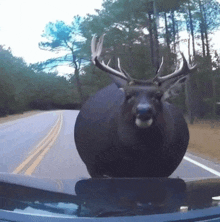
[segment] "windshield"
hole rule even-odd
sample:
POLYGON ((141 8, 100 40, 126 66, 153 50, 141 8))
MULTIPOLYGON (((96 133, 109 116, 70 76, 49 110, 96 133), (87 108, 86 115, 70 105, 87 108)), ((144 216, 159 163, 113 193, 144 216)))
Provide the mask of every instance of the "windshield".
POLYGON ((26 209, 29 213, 67 215, 74 217, 99 217, 151 215, 182 212, 219 207, 220 188, 219 184, 220 170, 219 140, 220 126, 219 122, 220 108, 220 65, 219 54, 220 0, 184 0, 180 1, 150 0, 139 1, 131 0, 81 0, 79 4, 72 0, 54 1, 0 0, 0 196, 0 209, 15 212, 22 212, 26 209))

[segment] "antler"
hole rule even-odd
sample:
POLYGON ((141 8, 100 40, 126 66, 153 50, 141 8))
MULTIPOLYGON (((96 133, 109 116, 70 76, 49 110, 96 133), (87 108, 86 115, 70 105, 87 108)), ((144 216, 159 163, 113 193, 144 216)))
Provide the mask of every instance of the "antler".
POLYGON ((153 81, 161 83, 173 78, 178 77, 183 75, 187 75, 187 74, 195 71, 197 67, 197 65, 192 66, 194 67, 189 67, 185 58, 183 54, 184 53, 181 53, 183 60, 182 67, 181 65, 180 69, 166 76, 161 77, 160 74, 161 76, 161 71, 163 63, 163 60, 162 63, 159 69, 158 74, 154 77, 153 81))
POLYGON ((159 68, 155 77, 153 78, 156 79, 162 75, 163 71, 164 60, 162 56, 162 60, 159 68))
POLYGON ((105 34, 103 34, 100 38, 96 46, 96 36, 93 36, 91 43, 92 61, 98 68, 104 71, 116 76, 129 82, 133 79, 122 69, 120 64, 120 60, 118 58, 118 66, 120 71, 118 71, 108 66, 110 62, 110 59, 107 65, 102 61, 101 63, 99 60, 99 56, 101 55, 104 38, 105 34))
MULTIPOLYGON (((130 75, 121 68, 120 60, 118 57, 118 65, 119 71, 116 70, 108 66, 111 60, 110 59, 107 65, 102 61, 100 63, 99 58, 100 57, 102 50, 105 33, 99 39, 97 45, 96 42, 96 36, 93 36, 91 43, 92 61, 98 68, 108 73, 127 81, 128 82, 135 81, 135 79, 131 78, 130 75)), ((161 76, 163 71, 163 65, 164 63, 163 58, 160 66, 156 76, 153 78, 153 82, 158 83, 162 83, 171 79, 174 78, 189 74, 190 73, 195 71, 196 69, 196 65, 192 67, 189 67, 183 53, 181 53, 183 60, 182 67, 181 65, 180 69, 166 76, 161 76)), ((137 81, 145 83, 147 81, 141 80, 137 80, 137 81)))

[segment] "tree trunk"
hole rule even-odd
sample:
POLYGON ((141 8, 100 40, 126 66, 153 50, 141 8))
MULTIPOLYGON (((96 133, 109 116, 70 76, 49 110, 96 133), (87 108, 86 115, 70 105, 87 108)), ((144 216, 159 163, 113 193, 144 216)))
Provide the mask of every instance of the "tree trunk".
MULTIPOLYGON (((192 91, 192 87, 191 80, 190 76, 188 76, 188 80, 186 81, 185 90, 185 94, 186 98, 185 102, 187 109, 188 117, 190 124, 193 124, 194 120, 194 116, 192 104, 192 97, 191 95, 192 91)), ((188 49, 189 63, 191 63, 190 50, 190 38, 189 36, 188 43, 188 49)))
POLYGON ((76 66, 74 74, 76 79, 77 89, 79 96, 80 101, 81 103, 85 101, 82 100, 84 99, 82 91, 81 83, 79 77, 79 70, 76 66))
POLYGON ((155 46, 155 55, 154 66, 156 69, 157 71, 159 68, 160 64, 159 60, 160 62, 159 53, 159 43, 158 38, 157 23, 158 19, 157 10, 156 2, 154 0, 153 4, 154 2, 153 7, 154 5, 154 30, 155 46))
POLYGON ((192 15, 190 5, 190 1, 188 1, 188 6, 189 14, 190 24, 190 28, 192 39, 193 53, 194 58, 195 56, 195 45, 194 30, 192 18, 192 15))
POLYGON ((185 101, 187 109, 188 117, 190 124, 193 124, 194 120, 194 117, 192 105, 192 100, 190 96, 192 92, 191 85, 191 81, 190 76, 188 76, 188 80, 186 82, 185 89, 185 93, 186 99, 185 101))
POLYGON ((195 80, 189 75, 186 83, 185 90, 186 101, 185 102, 186 104, 189 121, 192 125, 196 116, 197 117, 199 118, 204 115, 204 105, 203 98, 200 91, 198 89, 195 80))
POLYGON ((215 75, 212 71, 212 81, 213 95, 213 106, 212 115, 214 118, 215 120, 216 116, 216 104, 217 100, 216 95, 216 86, 215 75))
POLYGON ((203 45, 206 45, 206 53, 207 53, 206 55, 209 59, 210 55, 209 42, 208 37, 207 24, 206 13, 204 9, 204 5, 202 5, 201 0, 199 0, 199 5, 201 17, 201 22, 203 37, 203 42, 205 37, 206 44, 203 45))
POLYGON ((148 12, 149 22, 149 28, 150 40, 150 44, 151 58, 152 65, 154 65, 154 47, 153 34, 153 30, 152 26, 153 22, 151 16, 150 12, 149 14, 148 12))
POLYGON ((205 35, 206 43, 207 56, 210 57, 210 53, 209 44, 208 35, 207 24, 206 11, 204 9, 204 4, 202 7, 203 11, 204 21, 204 31, 205 35))
POLYGON ((176 29, 175 24, 176 24, 175 20, 174 11, 172 10, 171 12, 172 26, 173 39, 174 45, 174 53, 176 53, 176 29))
POLYGON ((176 51, 180 51, 180 40, 179 27, 177 23, 176 33, 176 37, 177 41, 176 40, 177 44, 176 42, 176 49, 178 46, 178 50, 176 51))
POLYGON ((74 52, 73 48, 71 48, 72 58, 72 62, 74 66, 75 70, 74 73, 75 79, 76 77, 77 91, 79 95, 80 103, 84 102, 83 98, 84 100, 84 97, 83 96, 81 84, 79 76, 79 71, 81 63, 81 61, 78 62, 78 65, 74 54, 74 52))
POLYGON ((165 33, 166 38, 166 42, 168 50, 168 54, 170 54, 170 46, 169 33, 168 29, 167 16, 165 11, 164 13, 165 25, 166 35, 165 33))
POLYGON ((191 61, 190 47, 190 37, 189 35, 188 44, 188 50, 189 64, 193 63, 191 61))
POLYGON ((202 46, 203 56, 204 58, 206 54, 205 53, 205 47, 204 38, 203 25, 201 22, 200 25, 201 36, 202 46))

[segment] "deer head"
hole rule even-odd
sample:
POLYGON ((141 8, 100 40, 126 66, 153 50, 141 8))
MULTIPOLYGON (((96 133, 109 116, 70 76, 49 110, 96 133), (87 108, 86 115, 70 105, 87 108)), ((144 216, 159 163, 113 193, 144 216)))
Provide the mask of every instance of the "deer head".
POLYGON ((103 45, 104 35, 102 35, 96 45, 96 37, 94 36, 91 43, 92 61, 98 68, 108 73, 120 90, 121 89, 124 93, 124 103, 122 109, 122 113, 121 117, 127 122, 134 123, 137 127, 142 128, 147 128, 153 124, 162 110, 162 105, 163 101, 173 96, 179 95, 177 93, 187 78, 188 74, 196 70, 196 66, 190 67, 189 66, 183 54, 181 53, 183 61, 182 64, 178 70, 172 73, 162 77, 163 63, 163 58, 160 67, 155 77, 151 79, 147 80, 138 80, 133 78, 122 68, 120 63, 120 59, 118 59, 118 70, 113 69, 109 66, 110 60, 107 65, 102 61, 98 61, 101 54, 103 45))

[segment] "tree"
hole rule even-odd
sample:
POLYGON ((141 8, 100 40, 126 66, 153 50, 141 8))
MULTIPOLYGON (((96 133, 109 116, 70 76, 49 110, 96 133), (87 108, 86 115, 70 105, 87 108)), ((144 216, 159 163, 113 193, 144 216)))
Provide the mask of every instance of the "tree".
POLYGON ((2 116, 10 114, 19 113, 32 109, 42 109, 55 108, 60 105, 64 105, 69 104, 73 102, 71 89, 70 88, 70 83, 63 77, 57 76, 57 73, 51 73, 47 74, 42 72, 35 72, 26 64, 22 58, 18 58, 13 56, 10 50, 0 46, 0 76, 1 80, 0 85, 0 116, 2 116))
MULTIPOLYGON (((79 73, 80 71, 82 60, 86 60, 81 53, 81 49, 83 44, 85 40, 81 33, 81 26, 82 18, 78 16, 75 16, 71 25, 67 25, 62 21, 57 21, 54 23, 51 22, 46 25, 44 32, 42 36, 46 40, 39 43, 40 49, 44 50, 48 50, 54 52, 62 54, 61 56, 47 60, 47 61, 33 65, 32 67, 38 70, 47 69, 51 70, 59 66, 67 65, 68 66, 72 66, 74 69, 74 74, 76 81, 77 90, 79 94, 80 101, 83 101, 83 93, 81 88, 80 77, 79 73)), ((72 80, 73 78, 69 79, 72 80)))

